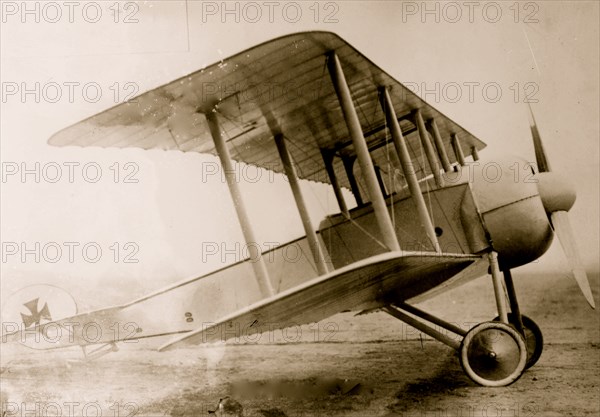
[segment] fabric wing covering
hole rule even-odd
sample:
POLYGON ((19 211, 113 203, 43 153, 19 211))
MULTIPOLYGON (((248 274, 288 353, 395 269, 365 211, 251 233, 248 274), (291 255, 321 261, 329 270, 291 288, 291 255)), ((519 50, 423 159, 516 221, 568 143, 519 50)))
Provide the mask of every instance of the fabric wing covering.
POLYGON ((215 110, 233 159, 277 172, 284 172, 273 137, 277 132, 284 135, 299 175, 303 179, 329 183, 322 156, 322 150, 334 154, 333 164, 340 186, 350 188, 342 159, 356 157, 327 68, 328 53, 335 51, 341 62, 365 136, 375 164, 381 167, 389 167, 391 158, 397 167, 397 158, 383 146, 392 142, 378 96, 378 88, 384 86, 388 88, 419 179, 428 176, 430 171, 410 112, 420 108, 425 121, 435 118, 450 161, 456 162, 450 136, 457 133, 465 156, 471 153, 471 148, 482 149, 485 144, 425 102, 410 90, 394 79, 337 35, 327 32, 303 32, 274 39, 165 85, 154 89, 58 132, 48 142, 56 146, 110 147, 172 150, 217 154, 204 114, 215 110))

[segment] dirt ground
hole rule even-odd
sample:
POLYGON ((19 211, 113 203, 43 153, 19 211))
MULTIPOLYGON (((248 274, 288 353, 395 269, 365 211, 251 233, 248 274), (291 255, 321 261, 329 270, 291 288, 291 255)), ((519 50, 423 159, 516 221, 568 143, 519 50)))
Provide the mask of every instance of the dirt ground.
MULTIPOLYGON (((381 312, 355 317, 350 314, 341 314, 317 324, 288 332, 262 335, 258 343, 231 342, 224 346, 204 346, 160 353, 154 350, 166 340, 151 340, 122 344, 119 351, 87 363, 76 361, 82 354, 76 350, 42 352, 2 344, 1 387, 5 416, 202 416, 215 409, 220 399, 228 396, 243 406, 243 416, 449 416, 600 416, 600 322, 598 313, 588 307, 573 281, 562 274, 545 276, 516 274, 515 278, 523 312, 535 320, 544 332, 545 346, 540 361, 511 386, 500 388, 480 388, 465 376, 454 351, 381 312)), ((422 304, 422 308, 466 328, 496 316, 490 279, 482 278, 473 283, 422 304)), ((598 272, 590 276, 597 301, 598 272)))

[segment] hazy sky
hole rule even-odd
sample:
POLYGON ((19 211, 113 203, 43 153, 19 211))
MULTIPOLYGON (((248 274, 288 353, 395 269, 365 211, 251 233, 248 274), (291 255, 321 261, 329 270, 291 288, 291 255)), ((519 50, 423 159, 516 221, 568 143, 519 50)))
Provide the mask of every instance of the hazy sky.
MULTIPOLYGON (((336 32, 395 78, 418 88, 421 96, 489 145, 481 156, 507 151, 534 160, 524 94, 538 101, 532 105, 553 167, 574 179, 579 198, 570 215, 587 267, 596 270, 598 265, 599 147, 599 7, 597 2, 473 2, 472 10, 462 2, 428 2, 425 15, 422 2, 313 2, 284 3, 228 3, 229 13, 224 12, 220 1, 75 2, 71 9, 63 2, 28 2, 29 13, 24 13, 21 2, 2 2, 2 203, 2 241, 30 248, 56 241, 64 253, 54 264, 52 248, 40 259, 2 254, 2 298, 23 285, 51 281, 80 294, 102 291, 108 303, 128 300, 149 290, 216 268, 220 258, 200 259, 201 242, 231 243, 242 238, 225 184, 218 179, 203 180, 201 164, 214 158, 176 152, 107 149, 53 148, 45 143, 54 132, 122 101, 129 93, 146 91, 274 37, 305 30, 324 30, 336 32), (39 162, 40 182, 36 184, 34 175, 4 175, 15 167, 34 170, 39 162), (82 247, 88 243, 92 250, 99 246, 103 253, 95 264, 83 256, 82 247), (76 242, 72 263, 63 242, 76 242), (62 178, 54 183, 46 179, 54 176, 56 164, 61 167, 62 178), (103 175, 97 183, 88 182, 99 166, 103 175), (24 89, 39 90, 39 104, 34 93, 22 95, 24 89), (71 184, 67 164, 76 163, 71 184), (124 183, 127 173, 138 183, 124 183), (128 253, 139 263, 125 263, 128 253), (85 176, 81 168, 92 163, 85 176)), ((301 226, 286 183, 276 180, 242 186, 260 241, 283 242, 301 234, 301 226)), ((336 206, 324 187, 306 187, 315 222, 336 206)), ((566 263, 556 245, 533 268, 566 268, 566 263)))

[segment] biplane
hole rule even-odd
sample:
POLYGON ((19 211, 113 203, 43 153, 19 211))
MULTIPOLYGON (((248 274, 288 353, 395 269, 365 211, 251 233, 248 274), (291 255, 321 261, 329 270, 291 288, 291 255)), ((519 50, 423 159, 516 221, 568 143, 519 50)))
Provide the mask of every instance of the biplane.
POLYGON ((123 305, 58 318, 50 301, 44 304, 30 293, 21 303, 22 323, 3 323, 3 341, 18 341, 36 348, 41 335, 52 343, 40 344, 44 348, 100 346, 86 354, 92 358, 114 349, 116 342, 171 334, 173 338, 158 349, 165 351, 188 345, 218 342, 319 321, 338 313, 383 311, 458 351, 463 370, 474 382, 486 386, 510 385, 539 360, 543 347, 543 335, 534 321, 521 313, 510 269, 532 262, 544 254, 557 234, 576 280, 590 306, 594 307, 594 298, 577 250, 567 213, 576 200, 573 187, 551 169, 534 119, 531 126, 537 164, 516 157, 494 162, 502 169, 492 180, 482 175, 479 154, 486 144, 410 91, 337 35, 327 32, 302 32, 271 40, 136 97, 54 134, 49 145, 155 149, 212 154, 220 160, 249 254, 248 258, 203 276, 188 279, 123 305), (259 167, 286 175, 306 235, 267 251, 261 251, 235 175, 236 162, 259 167), (414 305, 483 275, 491 277, 498 317, 465 330, 414 305), (326 216, 315 228, 301 185, 310 181, 327 183, 337 202, 336 212, 326 216), (283 255, 293 244, 302 257, 287 263, 283 255), (517 161, 528 178, 516 182, 511 167, 517 161), (116 333, 115 323, 128 324, 116 333))

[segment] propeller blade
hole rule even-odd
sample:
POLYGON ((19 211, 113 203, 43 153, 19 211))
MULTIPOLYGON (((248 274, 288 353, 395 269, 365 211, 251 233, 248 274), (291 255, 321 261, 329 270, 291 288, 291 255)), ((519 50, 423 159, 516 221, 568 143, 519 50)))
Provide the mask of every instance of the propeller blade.
POLYGON ((560 242, 566 257, 569 263, 574 276, 585 298, 592 308, 595 308, 595 305, 591 288, 578 251, 574 234, 566 211, 556 211, 551 214, 551 219, 554 230, 560 242))
POLYGON ((536 160, 538 167, 538 172, 549 172, 551 171, 549 162, 548 162, 541 138, 534 115, 530 104, 529 109, 531 117, 530 123, 530 127, 532 135, 535 152, 536 160))

